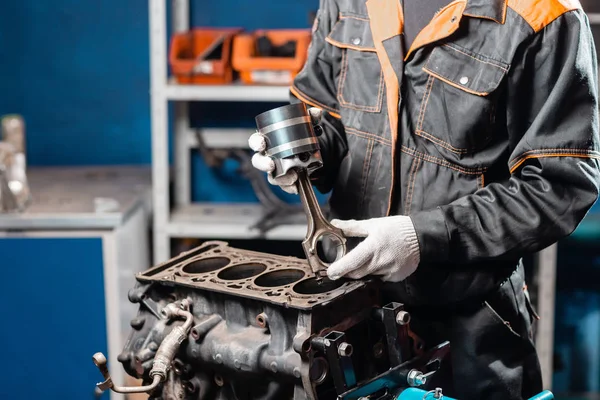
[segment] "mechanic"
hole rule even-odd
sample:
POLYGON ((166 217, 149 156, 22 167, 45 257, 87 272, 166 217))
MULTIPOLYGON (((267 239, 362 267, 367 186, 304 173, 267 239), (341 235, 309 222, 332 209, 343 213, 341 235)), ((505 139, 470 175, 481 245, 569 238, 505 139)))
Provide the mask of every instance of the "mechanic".
MULTIPOLYGON (((597 199, 599 186, 599 150, 596 52, 587 18, 576 0, 366 0, 321 0, 306 64, 292 85, 293 100, 306 103, 315 117, 322 110, 320 145, 325 166, 311 178, 322 193, 332 192, 329 200, 332 223, 357 241, 350 252, 327 269, 330 279, 380 276, 388 299, 404 303, 413 315, 412 327, 430 347, 449 339, 452 357, 435 378, 446 395, 460 399, 522 399, 542 391, 541 373, 532 338, 532 324, 537 317, 528 300, 521 258, 551 245, 572 232, 597 199)), ((274 163, 264 155, 265 141, 255 133, 250 140, 254 167, 270 173, 274 163)), ((280 178, 269 181, 295 194, 295 172, 280 178)))

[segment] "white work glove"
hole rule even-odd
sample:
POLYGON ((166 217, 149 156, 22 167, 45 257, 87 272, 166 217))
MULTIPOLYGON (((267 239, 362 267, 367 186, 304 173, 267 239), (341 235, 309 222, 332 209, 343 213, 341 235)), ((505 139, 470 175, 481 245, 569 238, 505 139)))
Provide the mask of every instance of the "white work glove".
POLYGON ((420 252, 418 240, 412 221, 409 216, 391 216, 360 221, 352 220, 344 221, 334 220, 330 223, 342 230, 345 237, 367 237, 360 244, 339 260, 331 264, 327 271, 329 278, 334 280, 344 277, 355 279, 360 279, 369 275, 380 276, 383 281, 390 282, 401 282, 416 271, 420 261, 420 252))
MULTIPOLYGON (((285 192, 293 194, 298 194, 296 183, 298 177, 297 173, 293 170, 288 171, 285 175, 275 178, 272 174, 275 168, 273 160, 264 153, 267 145, 264 136, 256 132, 250 136, 248 143, 250 148, 256 152, 252 159, 252 163, 255 168, 264 172, 268 173, 268 180, 270 184, 281 187, 285 192)), ((322 115, 322 110, 314 107, 308 109, 313 125, 319 125, 322 115)))

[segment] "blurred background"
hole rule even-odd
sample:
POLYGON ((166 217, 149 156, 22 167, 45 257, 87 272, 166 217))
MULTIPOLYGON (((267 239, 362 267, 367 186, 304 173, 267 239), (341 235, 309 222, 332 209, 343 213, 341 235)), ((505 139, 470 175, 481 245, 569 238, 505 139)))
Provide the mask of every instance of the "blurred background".
MULTIPOLYGON (((134 274, 209 239, 227 240, 232 246, 285 255, 303 256, 299 242, 305 235, 304 216, 299 212, 298 199, 265 185, 265 176, 252 174, 246 144, 257 114, 288 102, 287 84, 299 68, 294 53, 302 55, 319 0, 188 1, 174 0, 87 0, 25 1, 5 0, 0 3, 0 114, 6 139, 12 131, 13 150, 0 147, 0 157, 17 172, 26 167, 26 179, 18 180, 20 193, 0 214, 0 261, 5 283, 1 293, 3 325, 0 334, 0 397, 10 399, 92 399, 99 376, 90 359, 96 350, 110 354, 112 363, 124 343, 134 309, 127 299, 127 291, 134 283, 134 274), (267 67, 250 58, 248 40, 264 40, 265 59, 275 43, 279 51, 292 52, 291 63, 267 67)), ((535 301, 543 310, 544 364, 549 386, 560 398, 600 399, 600 205, 596 206, 573 235, 545 253, 528 260, 535 301)), ((597 39, 600 44, 600 0, 582 0, 597 39)))

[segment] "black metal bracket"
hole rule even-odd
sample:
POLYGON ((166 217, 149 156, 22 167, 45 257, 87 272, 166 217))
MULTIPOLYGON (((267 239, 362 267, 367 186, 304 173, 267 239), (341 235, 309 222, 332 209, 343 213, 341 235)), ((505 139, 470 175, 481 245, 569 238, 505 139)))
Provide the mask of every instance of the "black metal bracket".
POLYGON ((404 304, 392 302, 379 309, 375 310, 375 316, 384 325, 387 349, 390 365, 392 368, 411 358, 410 349, 410 341, 408 329, 410 319, 410 315, 404 310, 404 304))
POLYGON ((356 376, 351 357, 352 353, 352 349, 350 344, 345 342, 345 334, 337 331, 333 331, 322 337, 316 337, 311 340, 311 346, 323 352, 328 360, 330 373, 336 389, 337 393, 340 394, 345 392, 356 385, 356 376))

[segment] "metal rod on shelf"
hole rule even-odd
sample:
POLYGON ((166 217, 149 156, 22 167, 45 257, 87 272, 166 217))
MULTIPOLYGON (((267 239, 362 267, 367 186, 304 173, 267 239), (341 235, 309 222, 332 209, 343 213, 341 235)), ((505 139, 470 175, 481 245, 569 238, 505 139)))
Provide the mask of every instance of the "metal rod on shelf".
POLYGON ((167 260, 170 256, 170 243, 166 229, 169 219, 169 171, 168 148, 168 105, 165 93, 167 78, 166 62, 167 58, 167 43, 166 0, 149 0, 150 36, 151 88, 152 171, 154 222, 154 264, 167 260))
MULTIPOLYGON (((174 182, 174 201, 177 206, 184 206, 190 204, 191 200, 191 155, 189 149, 186 145, 187 138, 185 136, 189 128, 189 117, 188 104, 181 102, 174 103, 174 138, 173 136, 175 157, 174 162, 175 167, 174 182)), ((187 32, 190 28, 189 0, 172 0, 172 24, 174 33, 187 32)))
POLYGON ((172 14, 173 32, 184 32, 190 29, 189 1, 190 0, 172 0, 172 14))

